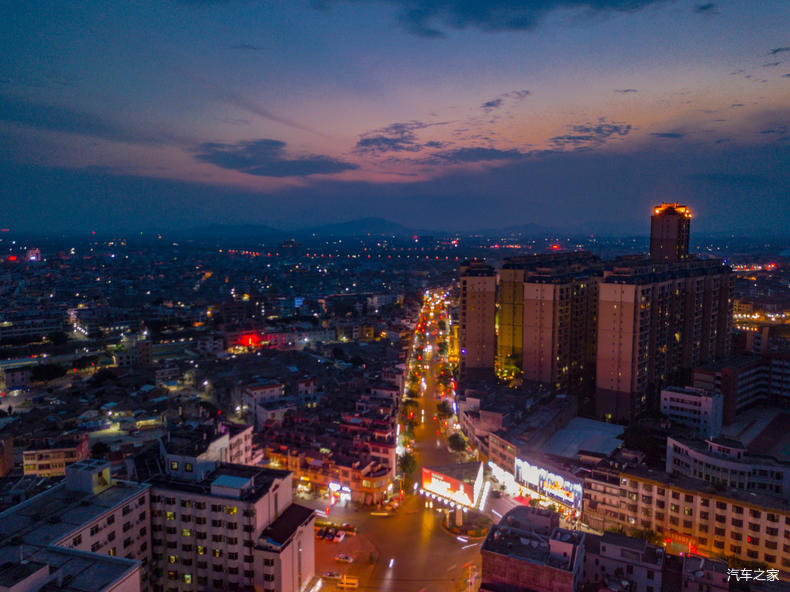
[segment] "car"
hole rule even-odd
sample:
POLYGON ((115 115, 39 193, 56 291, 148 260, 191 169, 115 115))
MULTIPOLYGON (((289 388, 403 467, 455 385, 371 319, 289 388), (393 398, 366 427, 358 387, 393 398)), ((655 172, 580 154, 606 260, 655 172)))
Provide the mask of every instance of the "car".
POLYGON ((343 577, 340 573, 332 571, 328 571, 321 575, 323 579, 334 580, 339 580, 343 577))
POLYGON ((322 527, 317 531, 316 536, 317 538, 321 539, 325 536, 327 531, 327 527, 322 527))
POLYGON ((342 554, 339 554, 335 555, 334 559, 336 562, 347 563, 352 563, 354 559, 350 556, 346 554, 342 554))
POLYGON ((337 543, 343 542, 343 539, 344 541, 346 535, 345 531, 341 530, 337 530, 336 534, 334 536, 333 541, 337 543))
POLYGON ((356 527, 349 523, 344 523, 341 525, 346 532, 347 535, 355 535, 356 533, 356 527))
POLYGON ((324 539, 329 541, 333 540, 336 533, 336 529, 334 528, 328 528, 326 533, 325 534, 324 539))

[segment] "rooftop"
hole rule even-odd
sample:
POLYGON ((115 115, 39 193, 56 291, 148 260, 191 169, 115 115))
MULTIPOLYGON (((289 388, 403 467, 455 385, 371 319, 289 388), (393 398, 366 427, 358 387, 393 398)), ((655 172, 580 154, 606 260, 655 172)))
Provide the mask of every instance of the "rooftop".
POLYGON ((314 513, 313 509, 292 503, 282 514, 261 533, 260 542, 269 546, 274 545, 279 547, 287 543, 300 526, 306 523, 313 517, 314 513))
POLYGON ((215 497, 226 497, 217 493, 212 493, 212 486, 230 489, 243 489, 237 497, 231 497, 227 499, 255 500, 259 499, 268 492, 276 480, 284 478, 289 475, 290 471, 235 464, 221 464, 203 480, 198 482, 181 480, 165 475, 161 475, 151 478, 149 482, 152 486, 215 497))
POLYGON ((147 489, 148 485, 119 481, 97 494, 66 489, 65 482, 60 483, 32 498, 8 509, 0 514, 0 552, 5 546, 23 543, 28 545, 43 546, 52 544, 113 508, 138 495, 147 489))
POLYGON ((623 441, 618 438, 624 431, 624 426, 581 417, 575 417, 563 428, 558 431, 543 445, 542 450, 545 453, 566 458, 576 458, 581 450, 608 455, 621 446, 623 441))

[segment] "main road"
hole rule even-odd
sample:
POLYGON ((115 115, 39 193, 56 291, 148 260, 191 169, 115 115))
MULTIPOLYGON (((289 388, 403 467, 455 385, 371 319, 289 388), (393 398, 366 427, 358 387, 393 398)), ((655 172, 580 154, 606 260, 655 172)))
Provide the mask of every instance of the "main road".
MULTIPOLYGON (((459 592, 473 589, 468 581, 471 566, 480 567, 480 541, 461 541, 442 527, 443 513, 437 508, 426 507, 426 499, 412 491, 406 492, 400 507, 388 517, 371 515, 371 510, 337 504, 330 509, 329 518, 336 523, 353 523, 359 534, 340 543, 332 543, 321 540, 316 541, 316 573, 320 574, 330 570, 360 577, 360 589, 388 592, 459 592), (355 558, 352 564, 335 563, 334 555, 342 552, 355 558)), ((440 422, 433 419, 437 411, 439 387, 435 378, 442 364, 442 356, 437 353, 438 323, 444 304, 441 298, 427 298, 421 314, 421 325, 425 335, 423 342, 425 354, 422 360, 413 360, 423 366, 422 374, 425 380, 414 416, 421 421, 415 426, 412 446, 419 464, 413 478, 419 483, 422 466, 440 465, 457 462, 456 454, 448 450, 447 435, 440 428, 440 422)), ((331 580, 324 580, 324 590, 335 588, 331 580)), ((309 504, 319 508, 320 500, 309 504)))

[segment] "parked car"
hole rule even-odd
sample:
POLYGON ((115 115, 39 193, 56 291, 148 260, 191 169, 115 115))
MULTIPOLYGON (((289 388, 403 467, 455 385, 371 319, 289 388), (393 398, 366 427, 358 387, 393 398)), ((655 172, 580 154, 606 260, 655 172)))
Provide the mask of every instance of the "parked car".
POLYGON ((326 533, 325 534, 324 539, 330 541, 334 539, 336 533, 336 529, 334 528, 328 528, 326 533))
POLYGON ((327 531, 327 527, 321 527, 317 532, 316 534, 317 538, 321 539, 325 536, 327 531))
POLYGON ((337 531, 334 536, 333 541, 337 543, 343 542, 343 539, 344 541, 346 535, 345 531, 341 530, 337 530, 337 531))
POLYGON ((334 556, 335 561, 343 563, 351 563, 353 562, 353 558, 347 554, 343 554, 341 553, 334 556))
POLYGON ((323 579, 334 580, 339 580, 343 577, 340 573, 332 571, 326 571, 322 576, 323 579))

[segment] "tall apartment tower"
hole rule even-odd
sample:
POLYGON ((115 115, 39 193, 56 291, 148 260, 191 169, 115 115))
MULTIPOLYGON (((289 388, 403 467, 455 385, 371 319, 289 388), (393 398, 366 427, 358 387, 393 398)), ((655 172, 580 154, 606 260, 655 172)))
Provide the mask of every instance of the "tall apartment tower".
POLYGON ((660 389, 671 384, 689 382, 691 369, 701 360, 708 362, 723 358, 730 354, 734 279, 731 269, 720 260, 690 260, 668 264, 657 264, 642 260, 621 260, 605 272, 599 290, 596 385, 596 410, 598 415, 618 419, 630 418, 648 407, 657 405, 660 389))
POLYGON ((460 328, 459 335, 461 376, 468 377, 493 372, 496 349, 496 271, 483 260, 476 260, 465 262, 460 267, 460 328))
POLYGON ((663 203, 655 207, 651 219, 650 258, 653 263, 673 263, 689 259, 690 222, 692 215, 688 207, 675 203, 663 203))
POLYGON ((505 375, 517 368, 526 379, 550 384, 553 391, 577 395, 590 394, 594 389, 595 355, 597 322, 597 294, 602 268, 600 259, 585 251, 509 258, 500 269, 497 302, 497 369, 505 375))

